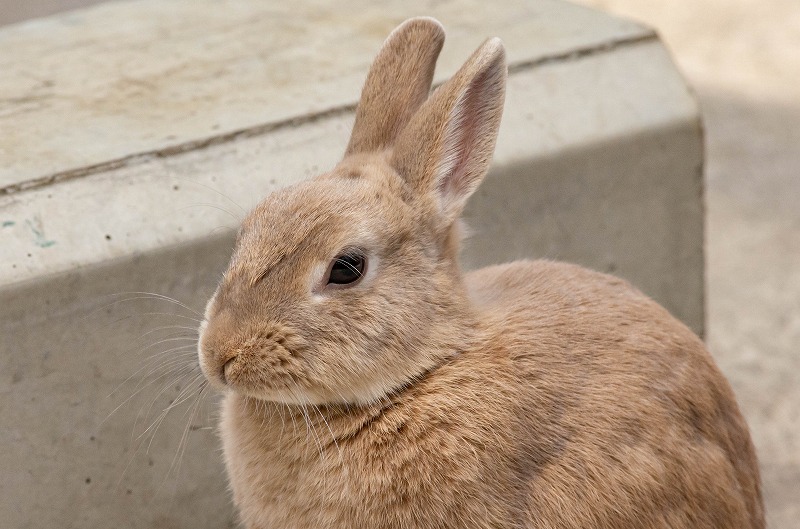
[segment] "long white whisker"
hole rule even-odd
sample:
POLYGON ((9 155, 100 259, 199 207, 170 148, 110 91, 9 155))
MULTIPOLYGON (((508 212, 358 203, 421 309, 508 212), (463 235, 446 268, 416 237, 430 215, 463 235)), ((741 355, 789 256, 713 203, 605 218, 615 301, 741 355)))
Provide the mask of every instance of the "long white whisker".
MULTIPOLYGON (((158 415, 156 420, 144 431, 136 438, 140 438, 143 436, 154 426, 156 422, 160 422, 169 412, 190 398, 192 393, 196 388, 191 387, 199 380, 202 379, 203 374, 195 374, 195 377, 180 390, 178 394, 158 415)), ((149 417, 153 406, 157 400, 157 398, 173 385, 165 385, 152 402, 145 416, 145 417, 149 417)), ((184 376, 192 373, 190 371, 183 375, 184 376)), ((153 433, 158 429, 157 425, 153 433)))
POLYGON ((145 315, 149 316, 154 315, 163 316, 167 316, 175 318, 179 318, 189 320, 197 323, 198 325, 202 323, 202 320, 187 316, 179 314, 162 312, 145 312, 143 313, 137 313, 137 316, 145 316, 145 315))
MULTIPOLYGON (((142 391, 163 377, 168 376, 188 367, 187 365, 182 365, 179 363, 175 365, 158 377, 139 387, 138 383, 133 393, 111 411, 100 423, 101 426, 103 424, 116 412, 135 397, 142 391)), ((165 367, 160 365, 159 369, 165 367)), ((171 386, 173 382, 168 385, 171 386)))
POLYGON ((143 333, 137 337, 137 340, 140 340, 147 336, 156 332, 167 330, 174 330, 177 332, 181 331, 185 335, 189 335, 185 332, 189 331, 195 336, 199 335, 199 329, 195 326, 191 326, 169 325, 167 326, 162 326, 154 328, 148 331, 143 333))
POLYGON ((192 423, 196 414, 201 401, 201 397, 208 381, 202 380, 200 385, 198 386, 195 401, 191 408, 191 412, 179 443, 178 448, 167 473, 167 477, 171 473, 174 465, 176 478, 178 473, 183 455, 188 444, 188 434, 191 428, 192 423))
POLYGON ((137 375, 148 368, 149 370, 140 380, 133 389, 135 395, 139 390, 140 385, 150 377, 155 371, 160 370, 178 363, 186 362, 191 357, 195 357, 194 346, 185 345, 166 350, 145 361, 141 367, 121 383, 117 387, 108 397, 110 397, 137 375), (181 352, 172 358, 164 360, 162 356, 181 352))
MULTIPOLYGON (((186 349, 186 352, 180 354, 179 356, 194 354, 194 348, 188 350, 188 346, 180 346, 180 347, 169 349, 158 354, 157 357, 150 358, 143 361, 143 365, 114 388, 105 398, 110 398, 142 371, 152 368, 159 360, 163 360, 160 356, 181 351, 182 349, 186 349)), ((150 370, 147 375, 143 376, 134 388, 134 392, 144 380, 147 380, 148 376, 154 372, 154 369, 161 369, 165 367, 165 365, 161 364, 150 370)))
POLYGON ((323 421, 325 425, 331 436, 332 441, 336 447, 340 462, 344 467, 344 460, 342 456, 342 453, 337 440, 327 420, 317 405, 312 403, 311 406, 315 409, 317 413, 323 421))
POLYGON ((162 294, 143 291, 133 291, 129 292, 120 292, 115 295, 125 295, 136 296, 134 297, 118 301, 123 302, 139 299, 153 299, 167 301, 181 307, 202 318, 204 317, 203 314, 174 298, 162 294))
POLYGON ((324 454, 324 449, 320 439, 317 434, 310 416, 305 405, 301 390, 296 382, 293 382, 298 393, 296 394, 292 392, 294 399, 299 403, 302 414, 307 427, 306 435, 308 439, 310 433, 317 447, 317 448, 321 462, 324 463, 325 459, 324 454))
POLYGON ((177 211, 182 211, 190 208, 199 207, 209 207, 223 212, 227 214, 232 217, 237 224, 241 224, 242 220, 229 210, 225 208, 215 204, 207 203, 195 203, 190 205, 179 208, 177 211))
POLYGON ((134 436, 135 436, 136 424, 138 421, 138 415, 134 425, 131 434, 131 438, 130 442, 133 446, 135 442, 135 447, 132 452, 125 467, 122 472, 116 486, 119 487, 130 466, 138 454, 143 444, 143 439, 136 442, 134 436))
MULTIPOLYGON (((134 422, 134 432, 140 419, 146 420, 149 417, 153 407, 158 400, 164 393, 175 385, 180 383, 184 378, 192 373, 197 366, 193 364, 187 364, 183 366, 179 365, 169 370, 169 375, 175 375, 170 381, 161 388, 151 400, 145 412, 145 403, 141 406, 134 422)), ((155 380, 163 379, 167 374, 162 374, 155 378, 155 380)), ((142 436, 140 434, 137 438, 142 436)))
MULTIPOLYGON (((224 193, 217 189, 209 185, 204 184, 199 182, 187 179, 188 178, 174 177, 185 182, 195 185, 203 187, 216 193, 227 200, 233 205, 237 207, 242 212, 243 216, 247 214, 247 210, 246 210, 230 197, 224 193)), ((237 219, 240 221, 243 219, 237 219)))

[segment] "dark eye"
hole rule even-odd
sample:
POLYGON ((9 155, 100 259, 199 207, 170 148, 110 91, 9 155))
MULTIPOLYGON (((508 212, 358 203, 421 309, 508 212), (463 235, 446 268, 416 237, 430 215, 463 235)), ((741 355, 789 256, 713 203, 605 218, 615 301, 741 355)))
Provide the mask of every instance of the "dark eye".
POLYGON ((365 256, 359 253, 352 252, 338 256, 333 260, 327 284, 344 285, 353 283, 357 281, 363 276, 366 264, 366 260, 365 256))

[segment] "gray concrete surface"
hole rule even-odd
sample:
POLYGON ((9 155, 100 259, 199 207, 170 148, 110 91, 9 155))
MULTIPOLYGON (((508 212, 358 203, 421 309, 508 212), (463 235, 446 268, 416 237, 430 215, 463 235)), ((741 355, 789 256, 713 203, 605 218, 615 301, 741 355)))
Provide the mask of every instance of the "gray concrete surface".
POLYGON ((671 0, 583 0, 587 4, 647 23, 658 30, 696 91, 701 103, 707 134, 707 238, 708 342, 724 372, 730 377, 747 418, 759 453, 766 496, 768 524, 771 529, 794 529, 800 526, 800 3, 795 0, 671 0))

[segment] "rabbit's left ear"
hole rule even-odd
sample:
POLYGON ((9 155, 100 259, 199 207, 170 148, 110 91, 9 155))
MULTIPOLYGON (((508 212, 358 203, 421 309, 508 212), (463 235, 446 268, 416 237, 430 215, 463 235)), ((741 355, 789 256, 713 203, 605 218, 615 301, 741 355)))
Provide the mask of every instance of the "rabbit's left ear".
POLYGON ((390 34, 373 62, 366 79, 356 111, 355 121, 346 154, 381 151, 389 146, 429 94, 436 62, 444 42, 445 34, 440 23, 431 17, 417 17, 405 21, 390 34))
POLYGON ((438 88, 416 113, 396 141, 391 160, 393 167, 407 180, 418 196, 431 196, 439 204, 440 210, 449 223, 458 218, 467 200, 479 185, 486 173, 493 154, 503 109, 507 71, 504 48, 500 39, 494 38, 486 41, 450 80, 438 88))

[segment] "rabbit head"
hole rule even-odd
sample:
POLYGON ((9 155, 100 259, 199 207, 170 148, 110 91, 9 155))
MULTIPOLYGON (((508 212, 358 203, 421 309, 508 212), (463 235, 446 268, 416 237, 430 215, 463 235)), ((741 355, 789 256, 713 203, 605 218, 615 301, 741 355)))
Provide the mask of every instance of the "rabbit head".
POLYGON ((212 384, 255 398, 295 404, 370 403, 418 378, 463 347, 473 318, 456 260, 459 237, 459 216, 466 201, 482 180, 493 152, 503 106, 506 71, 504 50, 498 38, 486 41, 451 79, 429 95, 435 63, 445 38, 441 25, 431 18, 415 18, 402 24, 388 37, 369 71, 357 110, 352 134, 343 160, 328 173, 271 194, 248 215, 241 227, 230 264, 207 308, 199 342, 200 366, 212 384))

